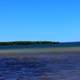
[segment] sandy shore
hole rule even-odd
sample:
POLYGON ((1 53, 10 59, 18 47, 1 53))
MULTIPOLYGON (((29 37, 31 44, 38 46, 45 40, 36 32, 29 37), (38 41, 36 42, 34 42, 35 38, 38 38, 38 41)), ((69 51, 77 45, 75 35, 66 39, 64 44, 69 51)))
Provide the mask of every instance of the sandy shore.
POLYGON ((49 53, 47 54, 52 53, 52 54, 59 53, 63 53, 70 52, 68 53, 73 52, 80 52, 80 47, 66 47, 64 48, 31 48, 27 49, 29 48, 21 49, 9 49, 11 50, 7 49, 9 50, 3 49, 5 50, 0 50, 0 57, 1 55, 5 56, 8 55, 6 56, 11 56, 20 55, 18 56, 23 55, 27 55, 27 54, 31 55, 34 54, 32 55, 37 54, 45 54, 49 53))

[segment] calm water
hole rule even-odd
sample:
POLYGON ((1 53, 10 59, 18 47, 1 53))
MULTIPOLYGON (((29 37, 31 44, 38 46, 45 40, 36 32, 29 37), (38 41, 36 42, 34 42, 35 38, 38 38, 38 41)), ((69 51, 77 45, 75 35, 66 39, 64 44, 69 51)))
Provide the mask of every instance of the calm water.
POLYGON ((56 54, 40 55, 34 56, 26 55, 26 56, 22 58, 6 57, 0 57, 0 80, 79 80, 80 78, 80 53, 62 53, 60 54, 56 54))
POLYGON ((75 43, 66 43, 54 44, 47 44, 41 45, 43 44, 35 45, 36 44, 32 45, 17 45, 9 46, 11 45, 5 46, 0 46, 0 49, 18 49, 22 48, 20 49, 25 48, 49 48, 62 47, 80 47, 80 41, 79 43, 77 42, 75 43))

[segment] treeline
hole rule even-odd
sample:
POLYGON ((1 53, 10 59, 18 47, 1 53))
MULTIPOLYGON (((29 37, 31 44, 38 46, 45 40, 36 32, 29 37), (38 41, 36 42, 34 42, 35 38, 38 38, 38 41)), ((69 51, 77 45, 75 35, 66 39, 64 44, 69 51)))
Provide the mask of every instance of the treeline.
POLYGON ((48 44, 59 44, 59 42, 46 41, 17 41, 13 42, 0 42, 0 45, 35 45, 48 44))

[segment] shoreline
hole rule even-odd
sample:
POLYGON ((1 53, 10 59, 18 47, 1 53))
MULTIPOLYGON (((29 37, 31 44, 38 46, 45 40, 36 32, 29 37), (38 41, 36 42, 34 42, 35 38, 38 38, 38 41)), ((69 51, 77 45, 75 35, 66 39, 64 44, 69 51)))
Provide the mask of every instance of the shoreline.
POLYGON ((63 47, 65 48, 61 47, 59 48, 36 48, 32 49, 34 48, 30 48, 18 49, 7 49, 9 50, 4 49, 0 50, 0 56, 1 54, 4 55, 13 55, 11 54, 16 55, 18 55, 23 54, 21 55, 26 54, 26 55, 29 54, 33 54, 34 56, 35 52, 37 54, 41 53, 39 54, 43 54, 46 53, 44 54, 49 53, 53 53, 51 54, 60 53, 64 53, 65 54, 67 52, 80 52, 80 47, 63 47))

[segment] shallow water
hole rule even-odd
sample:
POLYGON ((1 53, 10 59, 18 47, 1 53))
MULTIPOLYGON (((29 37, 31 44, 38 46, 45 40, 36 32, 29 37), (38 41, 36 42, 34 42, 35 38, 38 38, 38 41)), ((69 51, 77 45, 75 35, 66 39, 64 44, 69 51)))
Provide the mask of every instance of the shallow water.
POLYGON ((80 78, 80 54, 78 53, 72 53, 68 54, 70 53, 66 54, 68 53, 64 54, 65 53, 61 54, 56 54, 40 55, 34 56, 30 55, 32 56, 28 55, 30 56, 26 55, 26 56, 21 58, 7 57, 0 57, 0 80, 79 80, 80 78))

